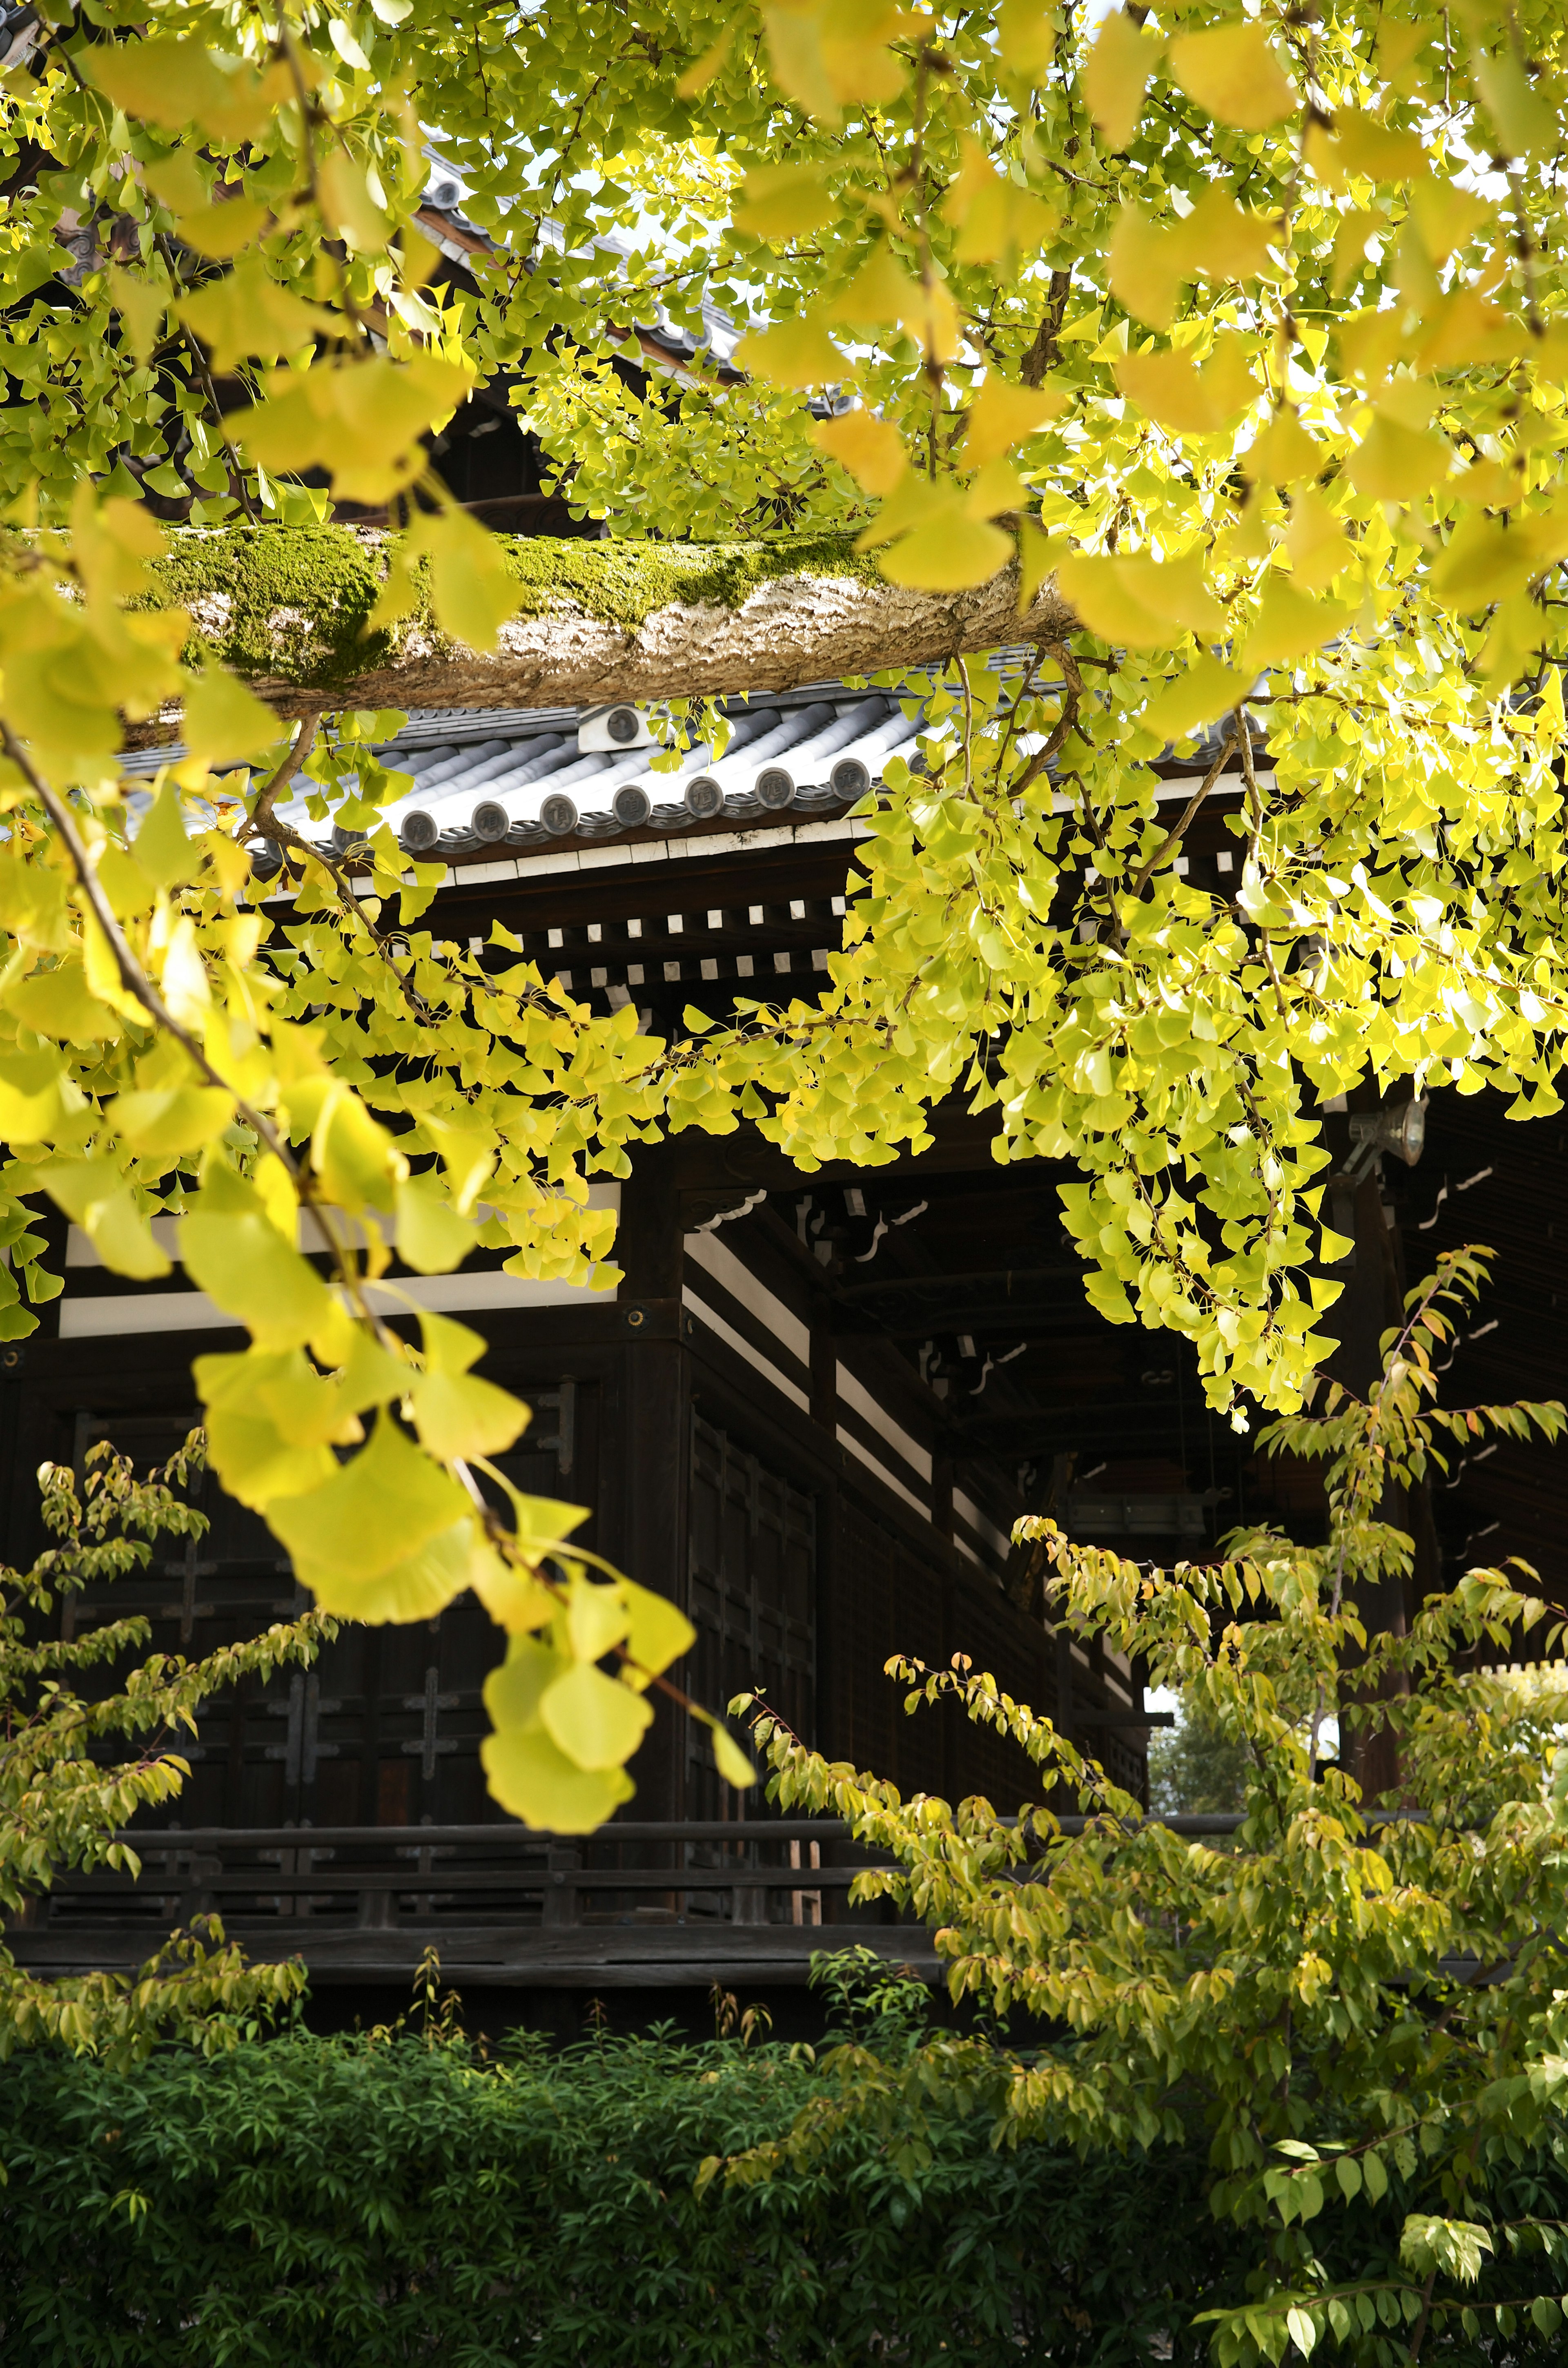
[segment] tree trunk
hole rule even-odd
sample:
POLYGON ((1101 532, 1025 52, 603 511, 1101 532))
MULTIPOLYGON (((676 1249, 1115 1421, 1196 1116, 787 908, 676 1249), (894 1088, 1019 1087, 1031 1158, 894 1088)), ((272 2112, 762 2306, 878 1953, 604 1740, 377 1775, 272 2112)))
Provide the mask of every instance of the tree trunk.
MULTIPOLYGON (((1019 643, 1051 643, 1074 623, 1049 581, 1020 615, 1016 567, 976 588, 947 594, 888 585, 845 536, 795 534, 747 544, 709 546, 494 537, 518 585, 519 605, 491 654, 477 653, 439 631, 424 590, 414 612, 388 629, 367 630, 395 539, 381 530, 332 526, 176 531, 153 570, 157 589, 143 605, 186 608, 194 621, 192 654, 217 656, 240 673, 282 715, 320 708, 502 708, 653 701, 672 697, 774 691, 1019 643)), ((176 736, 178 713, 172 710, 132 732, 142 746, 176 736)))

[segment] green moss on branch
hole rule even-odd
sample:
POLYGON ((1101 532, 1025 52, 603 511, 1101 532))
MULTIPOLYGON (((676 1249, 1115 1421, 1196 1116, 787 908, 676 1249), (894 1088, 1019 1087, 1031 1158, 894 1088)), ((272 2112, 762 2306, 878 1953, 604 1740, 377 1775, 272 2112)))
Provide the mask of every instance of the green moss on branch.
MULTIPOLYGON (((393 630, 369 631, 369 621, 396 539, 380 531, 332 525, 303 528, 264 526, 176 533, 153 571, 159 592, 145 605, 188 609, 197 631, 192 655, 210 652, 244 675, 329 693, 396 664, 412 646, 433 657, 448 645, 425 603, 393 630)), ((798 575, 832 575, 875 583, 872 561, 853 552, 849 536, 803 532, 744 543, 704 546, 497 536, 521 593, 520 616, 574 610, 631 636, 653 614, 679 604, 738 609, 767 581, 798 575)))

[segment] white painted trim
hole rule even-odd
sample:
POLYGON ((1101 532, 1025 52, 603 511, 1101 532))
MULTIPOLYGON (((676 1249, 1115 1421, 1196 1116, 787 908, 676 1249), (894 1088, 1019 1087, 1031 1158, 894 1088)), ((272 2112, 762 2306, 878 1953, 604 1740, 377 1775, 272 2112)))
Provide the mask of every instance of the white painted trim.
MULTIPOLYGON (((631 846, 613 843, 445 868, 437 889, 502 880, 531 880, 568 873, 594 872, 619 866, 753 853, 804 843, 862 838, 870 835, 867 825, 846 816, 786 825, 636 843, 631 846)), ((291 887, 262 897, 262 904, 291 903, 297 892, 291 887)), ((372 883, 367 882, 358 893, 369 894, 372 883)))
POLYGON ((683 1286, 682 1305, 710 1329, 802 1412, 810 1414, 810 1402, 807 1395, 722 1317, 699 1298, 689 1286, 683 1286))
MULTIPOLYGON (((96 1247, 83 1229, 73 1224, 68 1226, 64 1264, 68 1268, 101 1268, 104 1263, 96 1247)), ((155 1216, 151 1221, 152 1230, 158 1246, 171 1260, 177 1260, 179 1216, 171 1214, 155 1216)))
POLYGON ((59 1301, 59 1330, 61 1338, 135 1335, 221 1327, 244 1328, 234 1317, 224 1313, 204 1293, 197 1292, 142 1292, 119 1295, 89 1294, 59 1301))
POLYGON ((838 1442, 854 1454, 887 1486, 903 1498, 926 1520, 929 1521, 929 1508, 901 1480, 897 1477, 845 1427, 840 1424, 836 1433, 838 1442))
MULTIPOLYGON (((861 839, 871 835, 869 825, 846 815, 787 825, 640 842, 630 846, 612 843, 445 868, 437 888, 505 880, 533 880, 567 873, 598 871, 608 868, 751 854, 795 845, 861 839)), ((1158 780, 1153 793, 1156 803, 1187 798, 1200 777, 1192 775, 1158 780)), ((261 904, 292 903, 296 893, 292 887, 262 897, 261 904)), ((1060 791, 1052 795, 1052 812, 1074 811, 1072 800, 1060 791)), ((1272 787, 1273 772, 1260 772, 1256 778, 1260 787, 1272 787)), ((366 882, 356 893, 369 894, 372 883, 366 882)))
POLYGON ((955 1488, 953 1495, 954 1508, 965 1520, 969 1527, 1004 1559, 1010 1550, 1011 1542, 965 1493, 955 1488))
POLYGON ((924 1448, 889 1415, 866 1386, 840 1361, 836 1368, 836 1386, 839 1396, 883 1436, 909 1466, 929 1485, 932 1474, 932 1459, 929 1452, 924 1448))
POLYGON ((368 1292, 386 1302, 388 1313, 394 1314, 410 1300, 435 1312, 541 1307, 596 1303, 606 1307, 615 1304, 615 1291, 585 1283, 513 1276, 495 1269, 436 1277, 403 1277, 393 1283, 367 1284, 368 1292))
MULTIPOLYGON (((397 1287, 401 1299, 385 1286, 365 1286, 392 1316, 405 1310, 409 1301, 433 1312, 467 1313, 565 1305, 588 1300, 613 1304, 612 1294, 593 1286, 511 1276, 494 1270, 440 1277, 405 1278, 397 1287)), ((122 1295, 91 1294, 62 1298, 60 1302, 60 1336, 65 1338, 244 1326, 201 1292, 131 1292, 122 1295)))
MULTIPOLYGON (((392 1218, 368 1207, 358 1218, 343 1219, 350 1247, 359 1250, 365 1247, 368 1226, 391 1242, 393 1238, 392 1218)), ((104 1263, 97 1248, 84 1230, 72 1224, 68 1230, 65 1263, 68 1268, 101 1268, 104 1263)), ((314 1211, 301 1208, 296 1233, 296 1246, 308 1254, 326 1255, 329 1246, 314 1211)), ((178 1263, 178 1228, 182 1221, 176 1214, 153 1216, 151 1223, 155 1240, 167 1256, 178 1263)), ((619 1212, 621 1189, 619 1179, 601 1179, 588 1183, 586 1207, 619 1212)), ((480 1202, 476 1214, 487 1214, 486 1204, 480 1202)))
POLYGON ((810 1367, 810 1329, 769 1290, 763 1285, 734 1252, 710 1234, 693 1233, 683 1237, 686 1256, 710 1274, 740 1304, 764 1325, 801 1364, 810 1367))

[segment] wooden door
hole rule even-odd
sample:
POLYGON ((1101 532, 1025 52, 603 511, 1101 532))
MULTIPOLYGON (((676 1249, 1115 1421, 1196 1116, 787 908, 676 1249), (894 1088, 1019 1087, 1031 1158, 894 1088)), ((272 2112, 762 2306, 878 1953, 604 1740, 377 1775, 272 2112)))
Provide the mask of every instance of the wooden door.
MULTIPOLYGON (((504 1654, 506 1639, 473 1596, 466 1594, 430 1622, 371 1628, 346 1622, 309 1670, 284 1670, 265 1683, 253 1679, 211 1699, 199 1716, 199 1737, 179 1746, 193 1771, 171 1818, 183 1827, 466 1823, 501 1816, 486 1793, 478 1747, 489 1725, 481 1697, 485 1676, 504 1654)), ((151 1621, 150 1648, 199 1656, 305 1608, 287 1557, 262 1520, 226 1495, 209 1471, 194 1478, 190 1493, 211 1524, 200 1541, 156 1540, 144 1573, 65 1599, 62 1616, 69 1633, 136 1611, 151 1621)), ((517 1452, 498 1463, 524 1493, 597 1502, 597 1392, 566 1381, 551 1392, 521 1389, 536 1414, 517 1452)), ((99 1416, 85 1408, 74 1417, 78 1472, 88 1445, 103 1437, 133 1458, 139 1474, 165 1460, 180 1444, 195 1415, 99 1416)))
MULTIPOLYGON (((691 1429, 687 1610, 698 1633, 690 1687, 699 1702, 722 1711, 734 1693, 761 1690, 797 1735, 814 1740, 816 1667, 816 1521, 814 1502, 694 1411, 691 1429)), ((688 1721, 687 1815, 697 1819, 739 1815, 736 1796, 718 1779, 705 1729, 688 1721)))

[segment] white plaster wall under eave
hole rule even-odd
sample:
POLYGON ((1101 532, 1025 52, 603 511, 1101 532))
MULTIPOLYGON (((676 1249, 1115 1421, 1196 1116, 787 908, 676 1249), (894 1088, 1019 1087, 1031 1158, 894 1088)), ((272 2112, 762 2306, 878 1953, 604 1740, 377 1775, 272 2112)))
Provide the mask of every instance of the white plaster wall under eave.
MULTIPOLYGON (((104 1267, 99 1254, 83 1231, 72 1224, 66 1246, 67 1289, 59 1303, 60 1337, 68 1338, 232 1327, 236 1322, 204 1292, 151 1288, 109 1294, 72 1290, 71 1272, 104 1267)), ((395 1291, 372 1284, 370 1292, 387 1314, 395 1315, 410 1302, 435 1312, 457 1314, 612 1302, 613 1292, 592 1284, 533 1280, 488 1269, 430 1277, 399 1278, 395 1291)), ((598 1180, 589 1185, 589 1206, 619 1211, 620 1187, 615 1180, 598 1180)), ((178 1263, 178 1217, 155 1217, 153 1229, 166 1255, 178 1263)), ((307 1217, 301 1224, 301 1247, 319 1247, 319 1231, 307 1217)))

